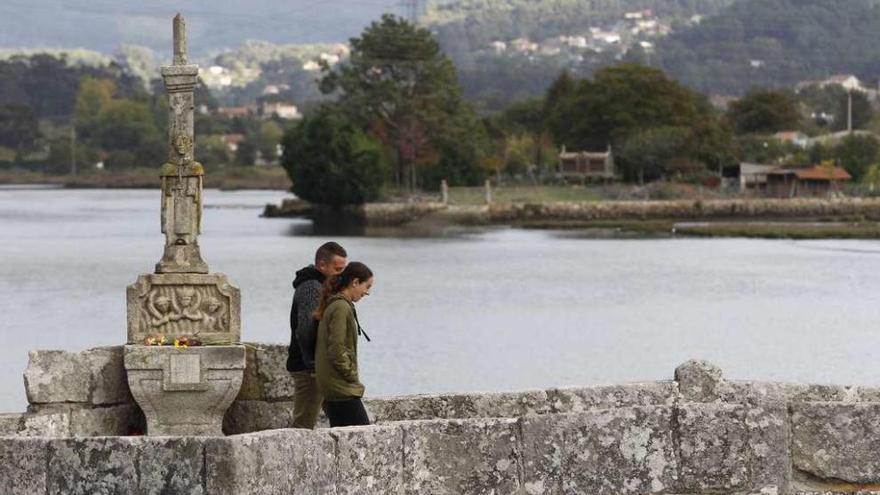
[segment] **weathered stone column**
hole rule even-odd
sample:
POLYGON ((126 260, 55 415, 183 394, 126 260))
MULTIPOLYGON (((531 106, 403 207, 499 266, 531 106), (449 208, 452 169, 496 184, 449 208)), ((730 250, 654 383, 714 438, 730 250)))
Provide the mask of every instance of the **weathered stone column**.
POLYGON ((169 157, 161 172, 162 203, 161 208, 161 227, 166 239, 163 258, 156 266, 156 273, 208 273, 207 264, 202 260, 197 239, 201 231, 203 168, 194 158, 194 89, 198 79, 199 66, 187 64, 185 24, 179 13, 173 21, 174 53, 173 65, 162 67, 161 72, 168 96, 169 110, 169 157))
POLYGON ((220 435, 223 413, 234 399, 241 385, 245 363, 245 348, 240 343, 240 292, 222 273, 211 274, 200 253, 197 236, 201 233, 203 167, 194 158, 194 129, 193 124, 194 90, 198 77, 198 66, 187 63, 184 19, 178 14, 174 19, 174 64, 161 69, 169 101, 169 160, 161 168, 161 229, 165 236, 164 255, 155 268, 155 274, 142 274, 127 290, 128 344, 125 348, 124 363, 132 395, 144 411, 149 435, 220 435), (181 346, 169 347, 144 345, 148 343, 170 344, 183 341, 181 346))

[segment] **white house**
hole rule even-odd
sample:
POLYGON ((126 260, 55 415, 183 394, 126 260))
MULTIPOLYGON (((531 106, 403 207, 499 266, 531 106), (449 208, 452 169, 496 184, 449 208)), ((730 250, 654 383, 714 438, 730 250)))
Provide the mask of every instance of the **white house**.
POLYGON ((863 91, 865 90, 860 80, 854 75, 849 74, 847 75, 835 75, 819 83, 822 88, 832 85, 838 85, 849 91, 863 91))
POLYGON ((262 114, 265 119, 274 115, 286 120, 296 120, 302 118, 302 114, 298 113, 298 109, 294 104, 279 102, 264 102, 262 108, 262 114))

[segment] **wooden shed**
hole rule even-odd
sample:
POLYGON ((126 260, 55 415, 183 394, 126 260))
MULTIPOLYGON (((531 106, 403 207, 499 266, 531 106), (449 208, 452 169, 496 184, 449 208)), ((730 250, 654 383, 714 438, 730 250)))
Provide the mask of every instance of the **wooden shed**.
POLYGON ((815 166, 810 168, 788 169, 780 168, 767 173, 766 191, 769 196, 784 198, 791 197, 827 196, 840 190, 840 183, 853 179, 845 169, 838 167, 815 166))

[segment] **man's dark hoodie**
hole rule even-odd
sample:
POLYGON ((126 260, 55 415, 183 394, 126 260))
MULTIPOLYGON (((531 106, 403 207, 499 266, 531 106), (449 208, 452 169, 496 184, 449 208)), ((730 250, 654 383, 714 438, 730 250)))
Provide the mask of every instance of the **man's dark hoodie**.
POLYGON ((315 371, 315 347, 317 339, 317 323, 313 318, 313 314, 318 307, 325 276, 312 265, 297 271, 293 282, 294 292, 290 316, 291 338, 287 363, 287 370, 292 372, 299 371, 315 371))

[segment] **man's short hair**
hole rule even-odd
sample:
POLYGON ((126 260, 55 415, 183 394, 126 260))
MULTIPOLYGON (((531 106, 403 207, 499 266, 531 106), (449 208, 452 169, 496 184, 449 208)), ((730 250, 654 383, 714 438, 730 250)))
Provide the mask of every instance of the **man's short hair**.
POLYGON ((315 264, 317 265, 322 262, 327 263, 331 262, 334 256, 338 256, 343 258, 347 258, 347 253, 343 247, 339 244, 331 241, 324 244, 319 247, 315 254, 315 264))

